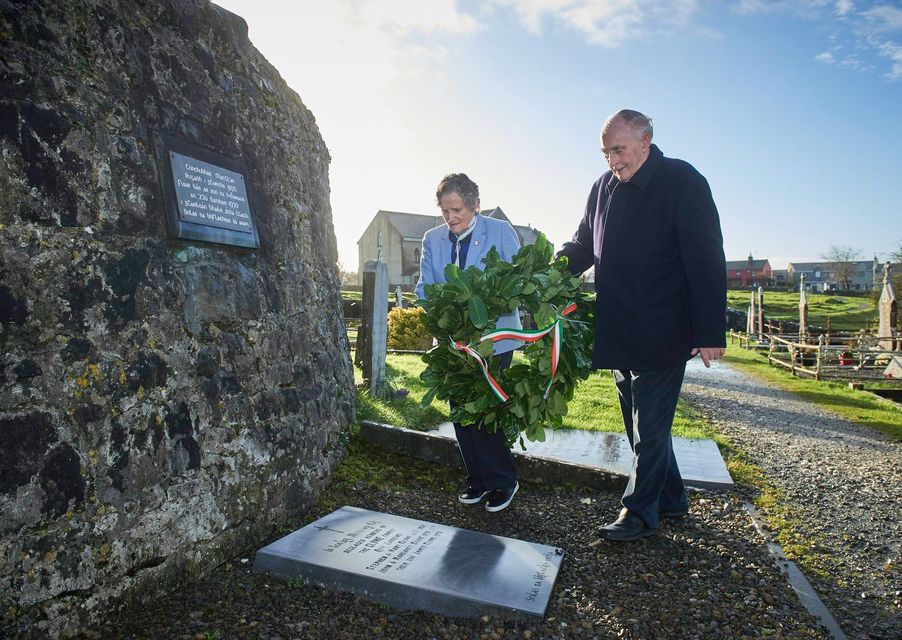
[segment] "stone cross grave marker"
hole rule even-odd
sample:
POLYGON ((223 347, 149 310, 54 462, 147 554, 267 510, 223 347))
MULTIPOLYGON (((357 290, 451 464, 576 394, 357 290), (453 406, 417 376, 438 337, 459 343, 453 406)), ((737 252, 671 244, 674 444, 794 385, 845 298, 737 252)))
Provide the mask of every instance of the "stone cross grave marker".
POLYGON ((878 333, 879 343, 881 348, 889 351, 896 349, 895 340, 895 331, 897 315, 897 303, 892 285, 891 269, 891 265, 888 261, 884 267, 883 287, 879 301, 879 312, 878 333))
POLYGON ((345 506, 259 550, 254 561, 257 570, 287 579, 302 579, 332 590, 350 592, 370 600, 400 608, 425 610, 444 615, 466 617, 487 614, 505 618, 532 619, 543 617, 563 558, 563 549, 349 506, 345 506))

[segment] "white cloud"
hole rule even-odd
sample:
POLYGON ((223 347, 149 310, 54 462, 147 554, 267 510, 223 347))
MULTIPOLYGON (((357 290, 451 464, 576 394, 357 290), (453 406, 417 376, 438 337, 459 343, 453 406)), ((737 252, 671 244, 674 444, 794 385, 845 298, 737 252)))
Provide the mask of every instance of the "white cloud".
POLYGON ((846 0, 739 0, 736 9, 741 13, 787 13, 810 21, 821 27, 829 28, 831 42, 840 42, 842 47, 856 53, 845 55, 838 55, 839 47, 815 56, 815 60, 822 63, 832 64, 862 72, 875 72, 880 58, 890 59, 891 68, 885 75, 892 79, 898 79, 900 75, 898 52, 902 46, 897 39, 888 39, 888 36, 902 33, 902 7, 887 3, 846 0))
POLYGON ((902 8, 889 5, 877 5, 861 13, 870 27, 874 32, 887 32, 902 31, 902 8))
POLYGON ((836 12, 839 16, 844 16, 854 9, 854 3, 850 0, 837 0, 835 8, 836 12))
POLYGON ((885 42, 880 49, 880 55, 890 59, 891 63, 891 68, 885 75, 892 80, 902 80, 902 46, 889 42, 885 42))
POLYGON ((650 33, 669 32, 689 26, 692 17, 698 10, 698 0, 677 0, 667 3, 661 3, 655 0, 495 0, 498 5, 512 9, 526 29, 535 34, 542 34, 545 23, 556 24, 580 33, 587 42, 604 46, 615 47, 650 33))
POLYGON ((735 9, 741 14, 760 13, 791 13, 796 15, 812 17, 817 15, 825 8, 832 4, 834 0, 740 0, 735 9))
POLYGON ((472 34, 480 30, 481 26, 475 18, 468 14, 459 11, 454 0, 431 0, 427 3, 420 0, 345 0, 352 21, 361 24, 368 24, 380 29, 384 29, 399 37, 413 33, 435 33, 472 34))

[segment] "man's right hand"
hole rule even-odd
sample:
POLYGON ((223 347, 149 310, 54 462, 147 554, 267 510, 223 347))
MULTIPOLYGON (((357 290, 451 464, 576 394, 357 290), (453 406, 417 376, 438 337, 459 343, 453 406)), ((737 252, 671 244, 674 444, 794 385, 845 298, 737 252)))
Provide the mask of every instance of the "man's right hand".
POLYGON ((725 352, 725 348, 721 347, 698 347, 692 349, 691 356, 700 355, 700 356, 706 367, 710 368, 712 361, 721 358, 725 352))

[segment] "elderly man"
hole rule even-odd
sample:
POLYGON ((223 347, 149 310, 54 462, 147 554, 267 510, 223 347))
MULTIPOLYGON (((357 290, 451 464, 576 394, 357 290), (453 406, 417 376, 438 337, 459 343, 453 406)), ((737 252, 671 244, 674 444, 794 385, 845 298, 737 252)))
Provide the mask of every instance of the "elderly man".
POLYGON ((601 133, 601 149, 610 167, 591 188, 585 213, 571 241, 564 244, 558 255, 568 256, 570 271, 578 275, 593 265, 597 297, 593 367, 613 370, 627 436, 635 456, 618 519, 600 530, 601 537, 614 541, 630 541, 656 534, 660 517, 680 517, 688 512, 688 499, 673 451, 671 429, 687 360, 698 354, 706 366, 723 355, 725 346, 726 274, 719 217, 706 179, 687 162, 665 157, 653 142, 652 120, 635 110, 620 110, 607 119, 601 133))

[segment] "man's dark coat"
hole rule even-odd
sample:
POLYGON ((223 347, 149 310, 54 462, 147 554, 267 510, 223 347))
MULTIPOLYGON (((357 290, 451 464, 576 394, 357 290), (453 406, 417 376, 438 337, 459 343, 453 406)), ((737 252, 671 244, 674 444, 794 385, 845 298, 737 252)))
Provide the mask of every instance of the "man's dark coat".
POLYGON ((651 145, 648 157, 629 182, 621 182, 608 170, 592 187, 583 218, 572 240, 564 245, 559 253, 568 257, 571 272, 578 274, 594 265, 597 298, 593 367, 640 371, 674 367, 689 359, 692 347, 725 347, 726 269, 718 214, 707 180, 687 162, 664 157, 656 145, 651 145))

